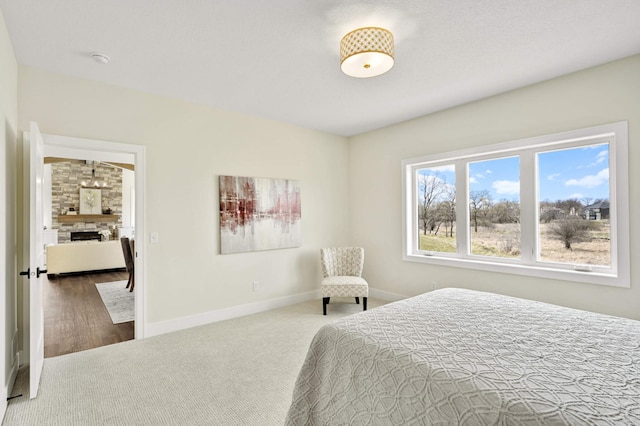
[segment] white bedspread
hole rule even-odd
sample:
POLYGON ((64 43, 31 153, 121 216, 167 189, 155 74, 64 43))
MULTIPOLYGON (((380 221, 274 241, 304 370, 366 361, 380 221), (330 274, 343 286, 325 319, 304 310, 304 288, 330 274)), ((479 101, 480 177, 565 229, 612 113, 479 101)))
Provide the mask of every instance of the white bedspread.
POLYGON ((286 421, 287 425, 561 425, 640 425, 640 322, 488 293, 457 289, 443 289, 350 316, 320 329, 313 341, 298 378, 286 421))

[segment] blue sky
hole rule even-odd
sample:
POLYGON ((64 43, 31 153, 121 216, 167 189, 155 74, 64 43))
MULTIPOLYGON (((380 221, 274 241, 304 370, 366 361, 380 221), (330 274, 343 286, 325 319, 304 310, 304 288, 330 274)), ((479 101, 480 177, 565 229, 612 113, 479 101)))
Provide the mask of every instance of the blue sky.
POLYGON ((604 144, 539 154, 540 201, 549 200, 576 198, 579 200, 585 198, 594 199, 609 199, 609 158, 608 145, 604 144))
MULTIPOLYGON (((581 200, 588 198, 592 200, 600 198, 609 199, 608 145, 604 144, 542 153, 538 154, 539 182, 539 200, 544 201, 553 201, 574 198, 581 200)), ((519 201, 519 158, 515 156, 492 160, 469 163, 470 191, 488 190, 491 194, 494 201, 506 200, 519 201)), ((455 175, 453 167, 448 166, 428 169, 436 172, 440 178, 445 179, 448 184, 455 184, 455 175)))

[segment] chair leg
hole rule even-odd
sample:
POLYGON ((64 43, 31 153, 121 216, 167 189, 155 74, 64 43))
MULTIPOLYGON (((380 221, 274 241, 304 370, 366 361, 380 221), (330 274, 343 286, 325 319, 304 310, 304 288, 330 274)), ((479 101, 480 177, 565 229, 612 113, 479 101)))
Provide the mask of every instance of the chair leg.
POLYGON ((329 303, 330 299, 330 297, 323 297, 323 315, 326 315, 327 311, 327 304, 329 303))
POLYGON ((363 311, 366 311, 367 309, 367 297, 363 297, 363 311))
POLYGON ((131 283, 130 290, 128 291, 133 292, 135 283, 135 276, 132 272, 131 277, 131 283))
POLYGON ((129 275, 126 287, 124 288, 129 288, 131 284, 132 278, 132 274, 129 274, 129 275))
POLYGON ((359 304, 359 297, 355 297, 355 300, 356 304, 359 304))

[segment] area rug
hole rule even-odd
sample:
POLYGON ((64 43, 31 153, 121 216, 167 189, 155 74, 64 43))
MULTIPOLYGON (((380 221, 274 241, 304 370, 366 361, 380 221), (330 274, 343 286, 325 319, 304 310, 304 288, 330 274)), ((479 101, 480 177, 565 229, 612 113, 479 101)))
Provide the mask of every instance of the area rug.
POLYGON ((126 288, 127 280, 102 283, 95 283, 96 287, 107 310, 112 320, 113 324, 117 324, 132 321, 134 320, 135 305, 134 300, 134 293, 130 291, 126 288))

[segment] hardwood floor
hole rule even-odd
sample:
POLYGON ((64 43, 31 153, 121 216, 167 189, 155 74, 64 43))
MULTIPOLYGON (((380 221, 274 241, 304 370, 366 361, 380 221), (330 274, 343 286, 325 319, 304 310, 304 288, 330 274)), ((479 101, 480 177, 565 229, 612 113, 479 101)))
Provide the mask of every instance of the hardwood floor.
POLYGON ((130 340, 134 339, 134 321, 114 325, 106 309, 96 288, 95 283, 127 280, 127 272, 114 271, 109 272, 50 276, 44 283, 44 352, 45 358, 57 356, 130 340))

